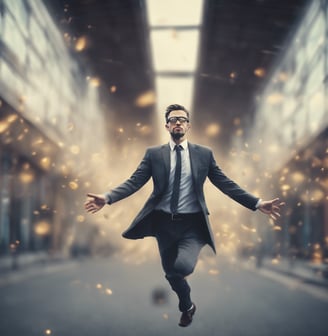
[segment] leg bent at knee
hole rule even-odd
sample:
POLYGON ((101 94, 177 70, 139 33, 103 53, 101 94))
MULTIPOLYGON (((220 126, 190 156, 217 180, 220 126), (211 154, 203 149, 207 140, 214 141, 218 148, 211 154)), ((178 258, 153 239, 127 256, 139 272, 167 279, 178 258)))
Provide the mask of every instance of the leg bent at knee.
POLYGON ((175 272, 183 277, 185 277, 193 273, 195 266, 195 264, 186 259, 179 258, 175 260, 174 267, 175 272))

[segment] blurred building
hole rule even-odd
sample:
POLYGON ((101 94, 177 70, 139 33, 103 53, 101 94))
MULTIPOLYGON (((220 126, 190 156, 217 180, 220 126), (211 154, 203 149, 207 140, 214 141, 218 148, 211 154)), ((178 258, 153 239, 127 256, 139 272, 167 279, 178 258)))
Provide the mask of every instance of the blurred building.
POLYGON ((7 255, 12 252, 43 251, 57 251, 69 246, 73 241, 77 226, 88 226, 83 215, 84 188, 92 183, 90 172, 94 166, 99 166, 99 156, 104 164, 106 156, 102 151, 102 144, 106 143, 103 113, 97 88, 98 84, 97 79, 89 76, 88 70, 82 62, 78 62, 71 48, 67 47, 74 42, 68 32, 64 34, 59 31, 41 1, 25 0, 0 0, 0 256, 7 255))
POLYGON ((280 196, 287 204, 281 220, 274 224, 267 226, 262 222, 263 218, 257 217, 258 227, 267 250, 277 254, 300 256, 317 260, 327 259, 328 231, 328 122, 327 101, 328 51, 328 37, 327 33, 328 15, 328 1, 312 1, 305 15, 287 39, 284 51, 277 61, 264 89, 257 97, 254 126, 250 131, 246 140, 249 150, 254 149, 253 157, 254 169, 253 175, 254 187, 261 190, 260 194, 266 197, 280 196))

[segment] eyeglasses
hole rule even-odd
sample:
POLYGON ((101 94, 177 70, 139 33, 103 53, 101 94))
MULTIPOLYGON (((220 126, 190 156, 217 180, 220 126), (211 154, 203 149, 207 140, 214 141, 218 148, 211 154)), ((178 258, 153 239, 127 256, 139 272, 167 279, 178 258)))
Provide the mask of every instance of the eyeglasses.
POLYGON ((169 122, 173 124, 175 124, 179 121, 181 123, 188 123, 189 121, 190 120, 185 117, 172 117, 167 120, 168 124, 169 122))

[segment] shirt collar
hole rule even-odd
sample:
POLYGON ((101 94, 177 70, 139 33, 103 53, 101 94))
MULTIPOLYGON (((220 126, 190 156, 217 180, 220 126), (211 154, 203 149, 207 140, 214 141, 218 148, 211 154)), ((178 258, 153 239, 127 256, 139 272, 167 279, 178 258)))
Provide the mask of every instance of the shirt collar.
MULTIPOLYGON (((176 144, 172 139, 170 139, 169 144, 171 151, 174 151, 176 144)), ((188 143, 187 139, 185 140, 179 145, 182 146, 184 150, 187 150, 188 148, 188 143)))

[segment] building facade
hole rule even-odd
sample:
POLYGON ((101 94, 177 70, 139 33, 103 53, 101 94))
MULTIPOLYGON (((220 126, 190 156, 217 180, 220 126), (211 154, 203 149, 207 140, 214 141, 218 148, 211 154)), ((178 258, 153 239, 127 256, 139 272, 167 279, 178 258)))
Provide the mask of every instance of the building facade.
POLYGON ((260 219, 258 224, 267 250, 279 255, 291 255, 320 260, 327 258, 328 236, 328 126, 327 94, 328 86, 327 80, 328 72, 328 1, 312 1, 304 16, 287 39, 285 46, 270 75, 264 90, 257 95, 254 125, 246 140, 250 148, 255 149, 253 181, 258 181, 258 188, 265 197, 280 196, 287 204, 284 214, 278 222, 264 229, 260 219))
POLYGON ((98 143, 105 143, 105 127, 103 111, 96 85, 90 79, 89 71, 83 62, 78 61, 74 52, 67 43, 69 32, 61 32, 55 24, 41 1, 23 0, 0 0, 0 257, 18 252, 41 251, 58 251, 69 246, 72 241, 77 226, 87 226, 83 213, 84 188, 92 184, 89 172, 98 164, 97 158, 90 155, 93 146, 92 137, 97 138, 98 143))

